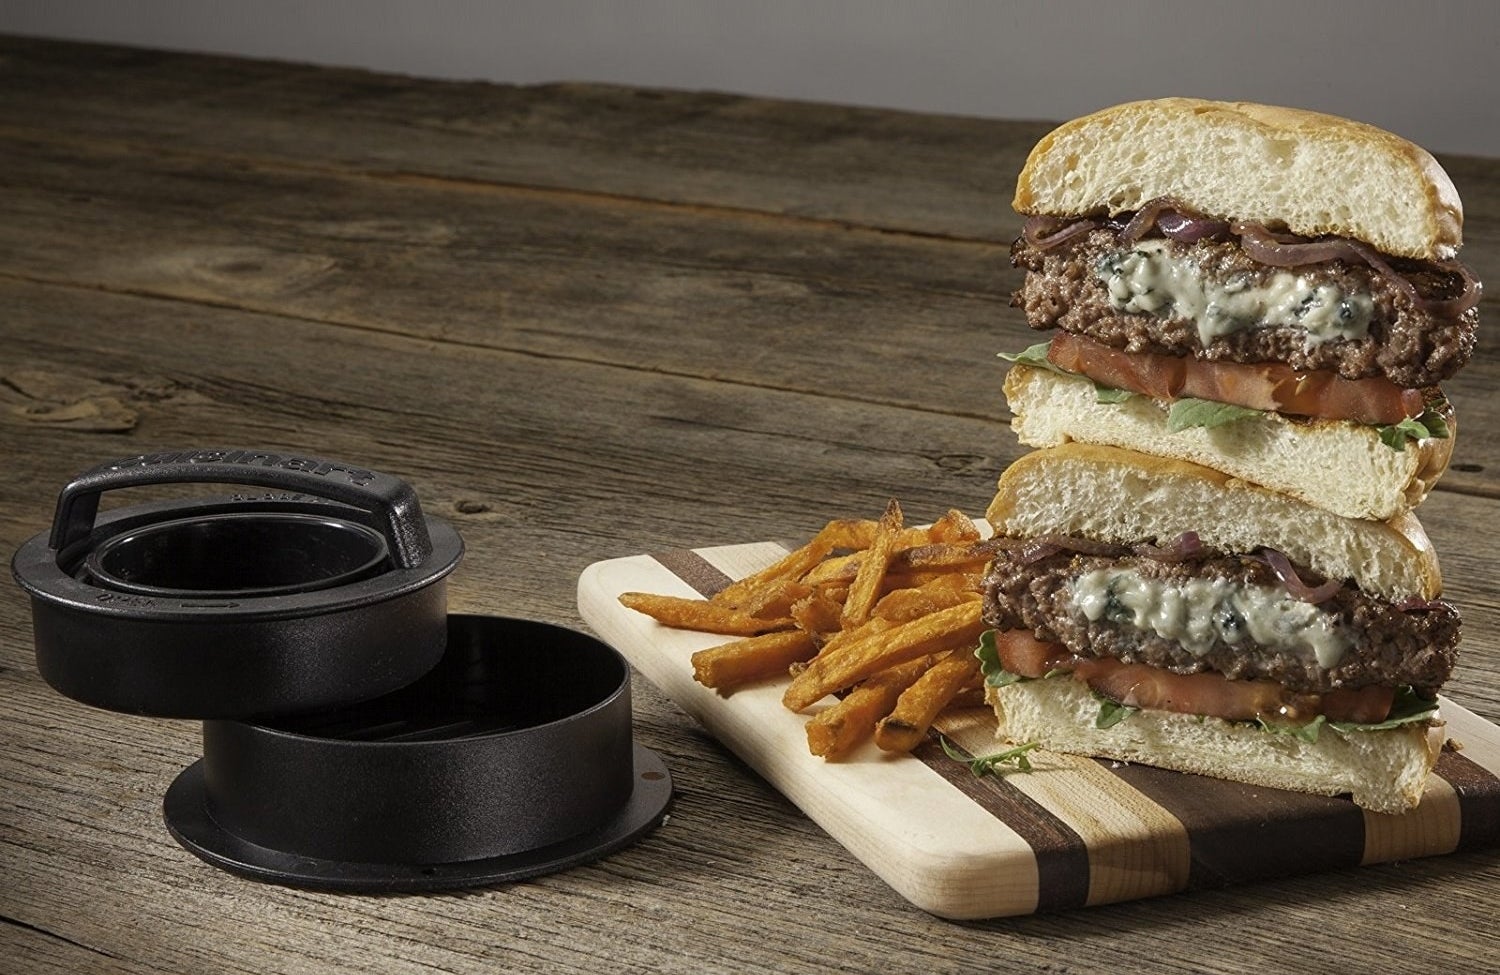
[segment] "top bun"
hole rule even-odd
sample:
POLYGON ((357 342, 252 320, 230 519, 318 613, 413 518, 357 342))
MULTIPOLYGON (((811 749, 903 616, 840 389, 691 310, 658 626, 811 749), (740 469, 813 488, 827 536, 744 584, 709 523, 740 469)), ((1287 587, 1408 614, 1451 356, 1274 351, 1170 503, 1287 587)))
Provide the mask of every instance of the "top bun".
POLYGON ((1430 260, 1452 259, 1462 243, 1462 205, 1451 179, 1427 150, 1374 126, 1320 113, 1241 102, 1221 102, 1187 98, 1166 98, 1121 104, 1069 122, 1050 132, 1034 147, 1018 179, 1014 208, 1024 214, 1075 215, 1134 211, 1153 198, 1169 196, 1198 211, 1218 219, 1254 221, 1310 237, 1329 234, 1361 240, 1390 255, 1430 260))
POLYGON ((1261 547, 1273 548, 1327 579, 1351 579, 1366 593, 1395 602, 1411 598, 1430 599, 1441 595, 1442 583, 1435 552, 1419 521, 1410 511, 1384 522, 1348 518, 1195 464, 1143 454, 1116 447, 1073 442, 1027 453, 1004 470, 986 517, 997 534, 1021 538, 1056 533, 1127 545, 1149 540, 1164 545, 1185 531, 1197 532, 1205 548, 1226 553, 1249 553, 1261 547))

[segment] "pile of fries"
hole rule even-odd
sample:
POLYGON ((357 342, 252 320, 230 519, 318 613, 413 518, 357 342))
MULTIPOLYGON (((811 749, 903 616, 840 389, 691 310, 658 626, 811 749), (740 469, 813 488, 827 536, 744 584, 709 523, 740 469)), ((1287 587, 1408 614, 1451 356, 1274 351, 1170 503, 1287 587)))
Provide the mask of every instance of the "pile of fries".
POLYGON ((792 712, 802 712, 831 694, 838 701, 816 712, 807 725, 808 750, 827 759, 840 758, 871 737, 886 752, 909 752, 925 738, 931 723, 949 705, 982 703, 982 680, 974 650, 985 627, 981 619, 981 580, 995 550, 969 518, 955 509, 927 527, 905 528, 900 504, 892 500, 879 520, 842 519, 831 521, 807 543, 774 564, 727 587, 706 600, 630 592, 620 595, 620 602, 669 626, 740 637, 692 656, 695 680, 726 695, 750 683, 790 677, 782 702, 792 712))

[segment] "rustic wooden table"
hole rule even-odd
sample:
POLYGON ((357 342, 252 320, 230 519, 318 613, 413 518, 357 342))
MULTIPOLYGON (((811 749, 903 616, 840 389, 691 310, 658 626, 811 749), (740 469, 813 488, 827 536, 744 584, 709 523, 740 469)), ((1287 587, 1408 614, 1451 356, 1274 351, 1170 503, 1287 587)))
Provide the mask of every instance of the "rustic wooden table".
MULTIPOLYGON (((1009 300, 1010 187, 1026 151, 1048 126, 586 85, 523 88, 427 82, 358 72, 9 39, 0 43, 0 549, 9 552, 48 525, 56 489, 96 461, 160 447, 229 444, 321 453, 401 474, 464 535, 469 554, 451 583, 451 608, 578 623, 574 585, 590 562, 652 550, 804 536, 833 515, 875 514, 894 495, 914 518, 984 507, 998 471, 1020 451, 1007 427, 996 354, 1030 338, 1009 300)), ((44 685, 33 664, 28 605, 17 587, 1 587, 0 604, 0 968, 9 971, 951 971, 990 965, 1056 971, 1479 971, 1495 966, 1500 851, 1473 852, 1062 913, 965 924, 939 920, 909 906, 651 686, 635 681, 636 736, 671 766, 678 790, 670 821, 634 847, 567 873, 461 896, 359 897, 291 890, 238 880, 184 853, 161 826, 165 787, 201 750, 195 723, 115 715, 72 703, 44 685)), ((1495 345, 1483 339, 1476 361, 1449 387, 1463 426, 1454 469, 1421 511, 1466 620, 1466 651, 1448 695, 1490 720, 1500 719, 1500 423, 1495 345)), ((1500 160, 1443 158, 1468 207, 1466 258, 1481 276, 1500 282, 1500 160)))

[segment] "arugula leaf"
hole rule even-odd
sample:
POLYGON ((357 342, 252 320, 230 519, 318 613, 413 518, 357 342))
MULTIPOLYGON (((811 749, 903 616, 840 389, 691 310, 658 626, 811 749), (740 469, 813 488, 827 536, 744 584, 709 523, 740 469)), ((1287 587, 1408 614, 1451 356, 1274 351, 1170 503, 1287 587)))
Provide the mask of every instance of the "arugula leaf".
MULTIPOLYGON (((1088 378, 1057 366, 1046 356, 1050 342, 1043 342, 1031 346, 1020 353, 999 353, 998 357, 1008 362, 1047 370, 1059 375, 1088 378)), ((1097 402, 1103 404, 1114 404, 1123 402, 1137 395, 1130 391, 1106 386, 1094 381, 1097 402)))
POLYGON ((964 762, 974 776, 995 775, 1003 775, 1012 771, 1027 772, 1033 771, 1026 753, 1038 747, 1039 742, 1029 742, 998 753, 980 757, 971 756, 950 743, 946 737, 939 736, 940 745, 947 756, 957 761, 964 762))
POLYGON ((981 671, 988 686, 1001 687, 1028 679, 1005 670, 999 659, 998 649, 996 645, 996 631, 990 628, 981 634, 979 644, 974 652, 981 664, 981 671))
POLYGON ((1327 727, 1342 735, 1390 729, 1427 720, 1437 710, 1438 704, 1435 699, 1422 698, 1409 686, 1402 686, 1398 690, 1388 717, 1379 723, 1336 722, 1328 721, 1321 715, 1303 724, 1279 723, 1258 719, 1258 723, 1262 729, 1270 733, 1287 734, 1309 744, 1316 743, 1322 728, 1327 727))
POLYGON ((1452 435, 1445 419, 1439 410, 1428 408, 1416 417, 1409 417, 1397 424, 1376 426, 1381 442, 1394 450, 1401 451, 1409 440, 1418 440, 1426 438, 1446 439, 1452 435))
POLYGON ((1050 343, 1046 341, 1029 346, 1020 353, 998 353, 996 357, 1011 363, 1043 369, 1061 375, 1077 375, 1058 366, 1049 359, 1047 354, 1050 343))
POLYGON ((1139 394, 1127 390, 1111 388, 1095 382, 1096 402, 1102 404, 1114 404, 1126 401, 1139 394))
POLYGON ((1096 729, 1103 730, 1113 727, 1139 710, 1138 708, 1116 702, 1095 692, 1094 696, 1100 703, 1100 710, 1095 722, 1096 729))
POLYGON ((1011 363, 1046 369, 1055 373, 1066 375, 1073 375, 1048 360, 1047 353, 1050 342, 1043 342, 1033 345, 1019 353, 998 353, 998 358, 1011 363))
POLYGON ((1263 411, 1251 408, 1213 401, 1193 398, 1182 398, 1172 402, 1169 408, 1167 423, 1168 431, 1174 433, 1193 428, 1215 428, 1245 419, 1262 415, 1263 411))
POLYGON ((1286 734, 1296 738, 1308 744, 1315 744, 1325 723, 1324 715, 1318 715, 1314 720, 1299 725, 1297 724, 1269 722, 1263 719, 1256 719, 1263 731, 1275 734, 1286 734))
POLYGON ((1421 697, 1409 686, 1402 686, 1398 690, 1389 715, 1384 721, 1378 723, 1364 724, 1349 722, 1329 722, 1328 726, 1341 734, 1369 731, 1385 730, 1427 720, 1437 711, 1438 703, 1435 698, 1431 699, 1421 697))

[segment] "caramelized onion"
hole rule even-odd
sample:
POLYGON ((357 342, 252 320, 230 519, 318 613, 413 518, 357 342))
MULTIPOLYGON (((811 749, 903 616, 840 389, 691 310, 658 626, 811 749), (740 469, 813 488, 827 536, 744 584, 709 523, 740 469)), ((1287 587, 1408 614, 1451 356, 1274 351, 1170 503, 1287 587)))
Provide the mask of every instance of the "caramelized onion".
POLYGON ((1334 238, 1312 241, 1274 234, 1261 224, 1244 221, 1231 223, 1230 231, 1240 237, 1240 248, 1250 257, 1260 263, 1281 268, 1290 268, 1339 260, 1356 264, 1364 259, 1348 239, 1334 238))
POLYGON ((1457 277, 1461 284, 1458 295, 1440 300, 1423 295, 1409 278, 1395 269, 1377 250, 1361 241, 1343 238, 1324 238, 1312 240, 1289 234, 1275 234, 1259 223, 1240 221, 1230 224, 1230 231, 1239 236, 1241 249, 1254 260, 1274 267, 1289 268, 1337 260, 1352 264, 1363 263, 1391 282, 1409 298, 1416 307, 1438 317, 1457 318, 1480 301, 1482 286, 1465 265, 1456 259, 1428 264, 1436 271, 1457 277))
POLYGON ((1229 225, 1227 221, 1214 220, 1175 210, 1159 215, 1156 228, 1165 236, 1175 241, 1186 243, 1192 243, 1205 239, 1222 237, 1229 232, 1229 225))
POLYGON ((1286 556, 1275 549, 1263 548, 1258 554, 1271 568, 1283 585, 1294 598, 1308 603, 1317 604, 1327 601, 1342 588, 1342 580, 1331 579, 1316 587, 1312 587, 1303 581, 1286 556))
POLYGON ((1168 210, 1180 213, 1184 210, 1176 201, 1169 197, 1158 197, 1144 204, 1131 218, 1118 235, 1119 243, 1130 244, 1141 238, 1156 225, 1158 216, 1168 210))
POLYGON ((1046 215, 1036 215, 1027 219, 1023 227, 1023 238, 1032 246, 1042 251, 1047 251, 1076 236, 1102 226, 1101 221, 1089 218, 1085 218, 1068 222, 1060 218, 1046 215))
POLYGON ((1034 536, 1020 541, 1012 550, 1014 559, 1022 565, 1029 565, 1064 551, 1080 554, 1099 556, 1119 556, 1126 550, 1121 545, 1054 533, 1034 536))
POLYGON ((1060 546, 1041 539, 1034 538, 1029 540, 1016 551, 1016 561, 1023 565, 1029 565, 1047 558, 1063 550, 1060 546))
POLYGON ((1173 563, 1189 561, 1202 556, 1204 552, 1199 535, 1191 530, 1182 533, 1168 546, 1160 546, 1144 543, 1135 546, 1134 553, 1159 561, 1173 563))

